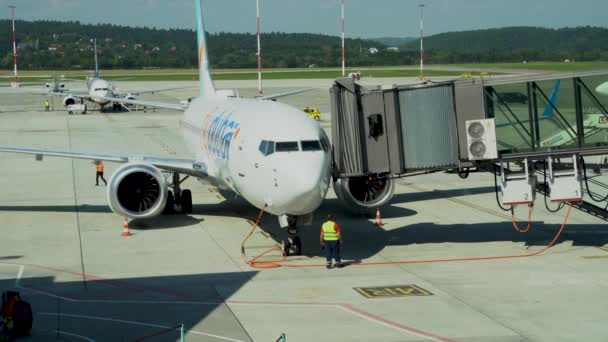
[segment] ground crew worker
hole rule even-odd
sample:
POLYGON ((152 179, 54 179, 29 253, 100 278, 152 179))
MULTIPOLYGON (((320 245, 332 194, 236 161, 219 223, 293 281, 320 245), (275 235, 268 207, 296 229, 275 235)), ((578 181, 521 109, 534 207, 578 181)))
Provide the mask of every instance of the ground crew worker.
POLYGON ((45 111, 48 112, 50 111, 50 104, 47 98, 44 103, 45 107, 45 111))
POLYGON ((321 227, 320 238, 321 247, 325 249, 326 257, 326 268, 330 269, 332 266, 332 258, 335 259, 335 266, 339 268, 343 267, 340 256, 341 234, 340 228, 338 224, 333 220, 333 214, 328 214, 326 220, 321 227))
POLYGON ((100 185, 99 184, 99 179, 100 177, 106 186, 107 184, 107 183, 104 177, 104 165, 102 161, 98 161, 96 164, 96 186, 100 185))

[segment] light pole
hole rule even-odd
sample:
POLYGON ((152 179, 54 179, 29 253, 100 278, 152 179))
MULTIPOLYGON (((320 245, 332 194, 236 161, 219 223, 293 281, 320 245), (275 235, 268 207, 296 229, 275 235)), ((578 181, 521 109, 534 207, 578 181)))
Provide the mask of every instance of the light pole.
POLYGON ((345 71, 345 5, 344 0, 341 0, 341 24, 342 30, 341 34, 342 54, 342 76, 344 77, 346 76, 345 71))
POLYGON ((14 81, 12 85, 14 87, 18 87, 19 85, 18 81, 17 60, 17 53, 16 40, 15 19, 15 12, 16 6, 12 5, 7 6, 11 8, 12 14, 12 31, 13 47, 13 51, 14 73, 14 81))
POLYGON ((261 33, 260 28, 260 17, 259 0, 256 0, 256 4, 257 24, 257 52, 258 74, 258 95, 261 96, 263 95, 262 86, 262 75, 261 52, 261 41, 260 37, 261 33))
POLYGON ((423 9, 425 5, 421 3, 419 4, 420 10, 420 73, 418 78, 421 80, 424 80, 424 58, 423 37, 423 9))

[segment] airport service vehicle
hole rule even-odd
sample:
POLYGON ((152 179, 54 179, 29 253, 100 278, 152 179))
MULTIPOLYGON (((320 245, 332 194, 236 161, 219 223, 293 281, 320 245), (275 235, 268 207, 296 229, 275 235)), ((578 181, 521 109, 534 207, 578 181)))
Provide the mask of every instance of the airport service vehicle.
POLYGON ((313 107, 306 107, 302 110, 306 113, 312 118, 317 121, 319 121, 321 118, 321 114, 319 110, 317 108, 313 107))
POLYGON ((352 72, 348 74, 348 77, 351 78, 358 80, 360 80, 361 76, 361 72, 357 71, 356 72, 352 72))
POLYGON ((501 93, 501 95, 502 99, 506 102, 513 103, 519 103, 526 104, 528 101, 528 96, 524 94, 517 92, 503 92, 505 93, 501 93))
MULTIPOLYGON (((282 227, 288 228, 289 240, 285 245, 294 245, 296 254, 301 253, 301 242, 297 235, 297 226, 310 223, 314 212, 323 202, 331 182, 331 146, 325 131, 312 119, 297 108, 271 100, 307 90, 294 91, 251 99, 230 96, 224 92, 216 91, 210 75, 203 21, 201 0, 195 0, 197 19, 197 37, 199 56, 200 95, 187 104, 169 103, 100 97, 101 100, 116 101, 124 104, 156 107, 184 111, 179 125, 192 158, 91 152, 6 146, 0 146, 0 152, 35 154, 39 160, 43 156, 75 158, 122 163, 108 181, 107 196, 110 208, 118 215, 134 219, 157 217, 165 211, 176 211, 188 214, 192 209, 192 193, 180 186, 186 177, 201 179, 222 191, 230 191, 256 207, 277 216, 282 227)), ((394 187, 393 179, 374 180, 372 176, 334 183, 334 187, 350 207, 375 208, 391 200, 394 187), (361 200, 354 193, 382 193, 372 199, 361 200)))

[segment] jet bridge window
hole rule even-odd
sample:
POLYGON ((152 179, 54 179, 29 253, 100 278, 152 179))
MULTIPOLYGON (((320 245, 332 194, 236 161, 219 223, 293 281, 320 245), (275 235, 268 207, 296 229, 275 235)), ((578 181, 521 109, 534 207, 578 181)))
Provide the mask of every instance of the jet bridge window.
POLYGON ((321 151, 321 145, 319 141, 317 140, 312 140, 308 141, 301 141, 302 149, 302 151, 321 151))
POLYGON ((299 145, 297 141, 292 141, 288 142, 277 142, 275 146, 276 152, 296 152, 300 151, 299 145))
POLYGON ((369 133, 371 137, 376 138, 383 135, 384 131, 383 122, 381 114, 373 114, 375 115, 371 115, 368 117, 369 129, 369 133))
POLYGON ((264 156, 267 156, 273 154, 274 152, 275 143, 271 141, 268 141, 264 140, 260 143, 259 150, 264 156))

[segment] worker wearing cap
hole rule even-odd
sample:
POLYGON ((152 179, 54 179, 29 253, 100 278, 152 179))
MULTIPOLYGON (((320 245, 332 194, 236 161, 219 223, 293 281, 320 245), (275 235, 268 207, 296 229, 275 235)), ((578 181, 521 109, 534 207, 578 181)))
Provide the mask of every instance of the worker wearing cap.
POLYGON ((96 164, 96 186, 100 185, 99 184, 99 179, 100 177, 106 186, 107 184, 107 183, 104 177, 104 165, 102 161, 98 161, 96 164))
POLYGON ((329 214, 326 220, 323 224, 321 228, 320 235, 320 239, 321 247, 325 249, 326 257, 326 268, 332 268, 332 259, 336 260, 335 261, 335 266, 339 268, 343 267, 340 256, 341 233, 339 225, 333 220, 333 215, 329 214))

